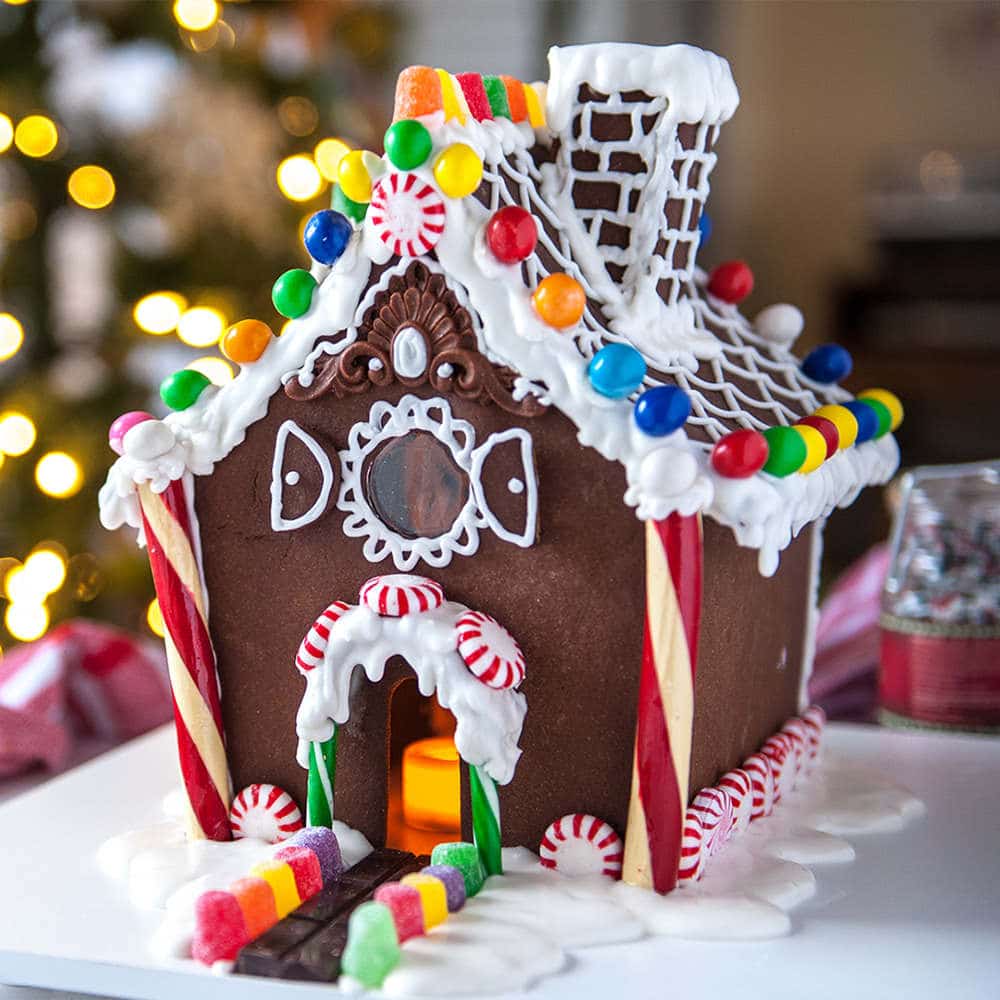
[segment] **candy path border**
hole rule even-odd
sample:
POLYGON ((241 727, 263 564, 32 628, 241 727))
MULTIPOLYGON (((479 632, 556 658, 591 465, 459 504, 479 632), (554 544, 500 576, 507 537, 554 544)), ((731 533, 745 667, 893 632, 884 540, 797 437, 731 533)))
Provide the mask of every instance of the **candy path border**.
MULTIPOLYGON (((706 991, 712 996, 737 987, 746 996, 757 984, 774 998, 842 995, 848 985, 855 1000, 882 999, 887 980, 913 1000, 959 994, 966 998, 991 997, 1000 966, 994 943, 1000 920, 1000 859, 991 849, 989 833, 1000 820, 1000 807, 980 792, 1000 765, 1000 742, 974 737, 915 734, 832 724, 824 735, 840 761, 886 773, 926 801, 929 813, 922 822, 890 838, 852 836, 859 858, 851 865, 819 869, 819 894, 792 914, 797 927, 791 937, 760 944, 681 942, 659 938, 576 953, 573 968, 520 995, 538 1000, 592 1000, 615 993, 637 998, 661 994, 655 970, 673 959, 676 989, 706 991), (852 948, 852 962, 833 966, 822 958, 852 948), (949 961, 942 962, 938 927, 948 926, 949 961), (877 918, 880 933, 869 933, 877 918), (918 884, 911 872, 923 872, 918 884)), ((97 845, 108 836, 157 815, 162 797, 177 781, 171 730, 167 727, 0 806, 4 834, 0 856, 0 879, 18 879, 23 907, 16 913, 0 910, 0 981, 148 1000, 173 1000, 182 988, 188 1000, 215 998, 317 997, 314 986, 242 977, 216 977, 188 962, 153 962, 140 945, 159 921, 157 914, 136 914, 92 861, 97 845), (95 811, 93 789, 111 786, 122 792, 95 811), (76 832, 73 843, 50 819, 61 814, 76 832), (72 943, 68 937, 79 925, 73 913, 91 914, 72 943)))

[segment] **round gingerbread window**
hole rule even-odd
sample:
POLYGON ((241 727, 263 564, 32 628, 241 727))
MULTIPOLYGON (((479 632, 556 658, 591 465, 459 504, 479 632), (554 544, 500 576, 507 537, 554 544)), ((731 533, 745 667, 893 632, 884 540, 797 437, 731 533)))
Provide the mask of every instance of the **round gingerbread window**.
POLYGON ((457 464, 450 450, 433 435, 425 432, 412 432, 402 436, 391 438, 371 454, 364 466, 364 491, 366 499, 380 520, 393 531, 406 538, 436 538, 449 532, 463 511, 469 496, 469 484, 467 476, 457 464))

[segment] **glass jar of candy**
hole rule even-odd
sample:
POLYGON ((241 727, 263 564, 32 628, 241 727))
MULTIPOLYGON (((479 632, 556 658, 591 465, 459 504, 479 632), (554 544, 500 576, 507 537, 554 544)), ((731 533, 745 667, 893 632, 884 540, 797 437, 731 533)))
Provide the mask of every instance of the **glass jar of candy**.
POLYGON ((917 468, 903 477, 900 501, 893 530, 891 562, 883 594, 881 619, 880 710, 882 721, 891 725, 912 725, 1000 732, 1000 461, 917 468))

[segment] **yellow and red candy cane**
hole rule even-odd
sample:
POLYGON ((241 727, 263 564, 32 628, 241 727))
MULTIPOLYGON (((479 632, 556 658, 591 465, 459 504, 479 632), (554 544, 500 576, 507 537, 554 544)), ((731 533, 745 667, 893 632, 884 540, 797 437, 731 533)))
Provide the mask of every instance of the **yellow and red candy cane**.
POLYGON ((701 521, 697 515, 683 517, 674 513, 664 520, 646 522, 646 615, 631 793, 622 876, 624 881, 665 893, 676 886, 687 805, 693 714, 693 695, 701 601, 702 553, 701 521))
POLYGON ((229 813, 231 786, 224 741, 218 672, 208 628, 204 589, 196 552, 195 531, 188 508, 188 477, 174 481, 161 493, 155 493, 147 483, 138 487, 145 536, 155 588, 164 623, 168 667, 173 698, 180 767, 190 808, 190 832, 193 838, 223 841, 232 839, 229 813))

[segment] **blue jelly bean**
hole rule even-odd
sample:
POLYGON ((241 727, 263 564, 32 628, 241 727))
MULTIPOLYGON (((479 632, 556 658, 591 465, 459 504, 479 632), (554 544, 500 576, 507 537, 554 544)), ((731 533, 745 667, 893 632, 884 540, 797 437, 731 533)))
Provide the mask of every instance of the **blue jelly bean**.
POLYGON ((604 396, 615 399, 625 398, 640 386, 646 373, 646 363, 639 351, 630 345, 613 343, 602 348, 595 354, 588 367, 588 378, 594 390, 604 396))
POLYGON ((671 433, 683 425, 691 414, 691 404, 688 395, 678 387, 669 384, 652 388, 642 393, 637 402, 634 411, 634 418, 637 425, 644 433, 653 436, 663 436, 671 433))
POLYGON ((840 345, 834 344, 825 344, 817 347, 810 352, 801 363, 801 370, 806 376, 817 382, 826 384, 838 382, 850 374, 853 365, 850 353, 840 345))
POLYGON ((699 234, 699 247, 705 246, 708 242, 711 236, 713 228, 711 219, 709 215, 703 211, 700 216, 698 224, 699 234))
POLYGON ((861 400, 853 400, 842 404, 855 416, 859 430, 854 444, 860 444, 873 438, 877 433, 879 426, 878 416, 874 409, 861 400))
POLYGON ((321 264, 332 265, 343 255, 353 233, 353 226, 346 216, 330 208, 316 212, 307 222, 304 232, 304 244, 311 257, 321 264))

